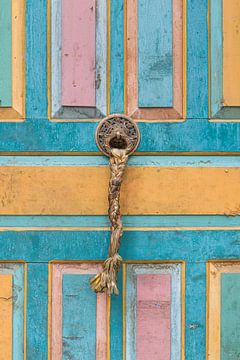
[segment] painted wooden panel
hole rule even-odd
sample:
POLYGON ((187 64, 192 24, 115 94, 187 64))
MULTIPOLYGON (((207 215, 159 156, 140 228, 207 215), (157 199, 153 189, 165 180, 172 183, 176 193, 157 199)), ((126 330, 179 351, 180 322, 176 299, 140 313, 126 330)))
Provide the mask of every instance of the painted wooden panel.
POLYGON ((222 119, 240 119, 240 100, 239 93, 240 89, 239 85, 240 77, 240 72, 238 67, 240 56, 240 51, 239 40, 240 38, 238 29, 240 25, 240 8, 239 1, 235 0, 230 2, 226 0, 217 1, 215 0, 210 0, 210 34, 209 39, 210 43, 211 77, 210 76, 211 94, 210 98, 211 102, 211 117, 222 119))
POLYGON ((240 349, 239 343, 240 331, 239 320, 240 303, 239 299, 240 283, 240 261, 233 261, 231 262, 227 261, 211 262, 208 265, 208 317, 207 321, 208 329, 208 336, 207 340, 208 346, 207 352, 209 360, 223 360, 236 359, 239 357, 240 349))
POLYGON ((13 301, 12 293, 12 274, 6 275, 0 275, 0 360, 11 360, 12 358, 12 299, 13 301))
POLYGON ((240 334, 240 325, 239 321, 240 309, 240 273, 222 274, 221 279, 221 360, 236 359, 240 356, 240 346, 239 342, 240 334))
POLYGON ((61 264, 55 263, 51 265, 52 277, 51 324, 52 322, 51 343, 51 358, 55 360, 66 359, 70 357, 81 359, 104 360, 107 356, 107 336, 108 332, 107 317, 107 299, 105 294, 100 294, 94 295, 90 287, 89 279, 95 274, 100 271, 101 265, 90 263, 69 263, 61 264))
POLYGON ((172 78, 173 72, 172 33, 172 2, 167 0, 152 0, 147 2, 143 0, 138 0, 138 87, 139 91, 138 98, 138 107, 173 107, 173 96, 172 92, 173 88, 172 78))
POLYGON ((7 0, 2 0, 0 10, 0 107, 10 107, 12 103, 12 45, 12 30, 11 32, 12 26, 12 10, 11 1, 7 0))
POLYGON ((126 4, 127 23, 126 46, 126 105, 127 113, 134 118, 148 120, 175 119, 180 119, 184 117, 184 50, 184 0, 175 0, 172 2, 162 0, 158 1, 153 0, 146 2, 139 0, 134 0, 126 4))
MULTIPOLYGON (((160 167, 134 166, 127 169, 123 183, 121 200, 122 214, 127 215, 191 214, 234 215, 239 214, 239 197, 235 195, 240 193, 240 169, 236 167, 199 167, 160 167)), ((5 215, 101 215, 106 214, 108 209, 107 196, 109 176, 109 167, 88 166, 84 167, 64 166, 7 166, 0 168, 0 214, 5 215)))
POLYGON ((49 73, 51 70, 51 83, 50 87, 51 97, 49 116, 58 119, 88 119, 100 118, 106 115, 107 111, 107 56, 108 52, 107 35, 108 18, 107 17, 107 0, 102 1, 96 0, 86 0, 82 2, 71 0, 71 6, 69 6, 69 1, 55 0, 51 0, 51 39, 50 47, 51 65, 49 68, 49 73))
POLYGON ((133 264, 127 263, 124 267, 124 272, 126 277, 124 277, 124 298, 126 337, 124 341, 126 348, 122 350, 126 353, 126 360, 135 359, 140 360, 145 359, 149 355, 152 359, 177 360, 181 359, 182 347, 182 337, 181 333, 182 317, 182 268, 180 263, 173 264, 169 263, 156 264, 146 263, 133 264))
POLYGON ((24 263, 10 263, 6 262, 4 263, 0 263, 0 360, 24 360, 24 340, 25 336, 24 332, 24 308, 25 296, 24 273, 24 263))
POLYGON ((95 0, 85 0, 80 2, 77 0, 63 0, 62 3, 62 106, 95 106, 95 55, 96 51, 95 44, 95 12, 96 8, 95 4, 95 0))
POLYGON ((1 43, 0 57, 1 59, 0 82, 2 82, 1 77, 1 71, 4 75, 4 83, 0 84, 0 98, 2 97, 1 92, 3 92, 7 98, 2 102, 3 107, 0 107, 0 120, 17 120, 25 118, 25 0, 13 0, 11 1, 4 1, 4 6, 8 6, 8 13, 5 13, 7 9, 1 6, 1 11, 5 21, 5 25, 1 22, 2 26, 8 27, 8 31, 0 31, 1 36, 6 35, 1 43), (9 22, 8 18, 9 14, 11 18, 9 22))
POLYGON ((136 360, 143 360, 148 357, 154 360, 170 360, 171 337, 170 333, 171 321, 171 277, 169 274, 155 275, 157 274, 150 275, 146 275, 137 275, 137 288, 136 303, 137 301, 136 310, 137 314, 136 321, 136 360))

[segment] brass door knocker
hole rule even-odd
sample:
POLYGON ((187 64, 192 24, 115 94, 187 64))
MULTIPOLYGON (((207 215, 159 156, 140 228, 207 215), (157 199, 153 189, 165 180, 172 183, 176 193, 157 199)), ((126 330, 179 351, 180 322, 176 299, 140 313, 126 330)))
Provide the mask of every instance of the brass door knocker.
POLYGON ((117 295, 118 294, 117 281, 117 274, 121 265, 122 259, 118 252, 120 247, 122 234, 123 234, 123 227, 120 210, 120 192, 124 171, 126 167, 129 155, 135 151, 140 141, 140 134, 137 126, 135 122, 127 116, 119 114, 111 115, 101 121, 98 126, 96 132, 96 143, 101 151, 110 158, 110 169, 111 173, 110 177, 108 194, 109 206, 108 212, 111 225, 111 237, 107 260, 104 262, 102 272, 93 277, 90 282, 92 289, 96 292, 102 292, 106 291, 110 296, 113 293, 117 295))

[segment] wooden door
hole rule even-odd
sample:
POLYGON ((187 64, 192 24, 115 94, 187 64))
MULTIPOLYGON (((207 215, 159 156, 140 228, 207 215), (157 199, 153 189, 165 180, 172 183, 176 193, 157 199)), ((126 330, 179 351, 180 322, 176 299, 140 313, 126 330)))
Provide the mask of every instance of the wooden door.
POLYGON ((240 194, 239 152, 240 148, 240 74, 239 67, 240 45, 240 7, 237 0, 0 0, 0 286, 0 360, 42 359, 87 360, 157 360, 239 360, 240 266, 239 232, 240 194), (93 136, 99 120, 112 113, 124 113, 136 120, 141 133, 141 142, 135 155, 131 157, 122 188, 121 204, 125 230, 120 252, 124 260, 118 279, 120 295, 109 298, 105 294, 95 295, 89 287, 89 277, 98 272, 107 254, 110 233, 107 215, 108 159, 99 153, 93 136))

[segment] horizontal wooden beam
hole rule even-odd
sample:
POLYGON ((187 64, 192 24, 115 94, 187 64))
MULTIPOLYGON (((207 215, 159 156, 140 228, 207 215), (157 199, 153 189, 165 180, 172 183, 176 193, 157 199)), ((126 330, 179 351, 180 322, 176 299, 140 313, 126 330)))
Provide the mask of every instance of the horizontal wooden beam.
MULTIPOLYGON (((240 213, 239 203, 240 183, 240 168, 234 167, 215 168, 211 167, 198 168, 172 167, 145 167, 131 167, 127 169, 122 189, 121 203, 123 215, 159 215, 188 214, 235 215, 240 213)), ((0 215, 100 215, 107 214, 108 205, 107 196, 109 173, 108 167, 82 167, 64 166, 60 167, 48 166, 5 166, 0 168, 0 215)))

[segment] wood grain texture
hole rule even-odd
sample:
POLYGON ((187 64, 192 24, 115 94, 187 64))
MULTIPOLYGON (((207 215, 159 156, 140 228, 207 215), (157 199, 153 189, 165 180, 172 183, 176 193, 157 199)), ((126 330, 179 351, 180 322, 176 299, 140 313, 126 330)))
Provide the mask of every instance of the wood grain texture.
MULTIPOLYGON (((168 294, 171 292, 171 301, 170 308, 171 316, 170 324, 167 322, 170 321, 166 319, 165 325, 171 327, 164 333, 169 335, 168 341, 170 342, 160 341, 154 343, 157 354, 153 354, 150 349, 152 356, 159 356, 155 358, 161 358, 162 354, 165 350, 166 359, 179 360, 181 357, 181 350, 182 346, 181 337, 181 320, 182 322, 181 311, 182 302, 181 295, 181 264, 177 263, 173 264, 156 264, 147 263, 143 264, 127 264, 126 279, 126 331, 126 360, 130 360, 137 357, 141 359, 143 349, 139 346, 138 341, 147 341, 147 338, 150 332, 152 335, 153 327, 147 331, 147 326, 145 323, 145 335, 140 337, 138 324, 139 316, 137 294, 138 296, 138 276, 150 276, 159 277, 166 276, 171 278, 170 283, 171 285, 168 294), (161 353, 158 351, 161 346, 161 353), (142 350, 140 354, 139 348, 142 350)), ((159 332, 163 323, 158 322, 158 337, 160 338, 159 332)), ((149 294, 155 296, 155 292, 152 288, 149 294)), ((147 347, 148 349, 152 340, 148 339, 149 344, 147 347)), ((144 296, 148 296, 148 292, 146 291, 144 296)), ((146 314, 150 314, 149 308, 146 314)))
POLYGON ((12 275, 0 274, 0 360, 12 360, 12 350, 13 346, 12 341, 12 337, 13 331, 12 327, 13 309, 12 280, 12 275))
MULTIPOLYGON (((160 61, 157 68, 150 64, 154 57, 149 56, 146 46, 139 47, 140 36, 139 32, 144 21, 137 17, 141 15, 141 11, 137 11, 140 5, 137 0, 135 0, 127 3, 127 33, 126 46, 127 50, 126 79, 127 83, 126 98, 126 106, 128 114, 137 119, 151 120, 168 119, 174 119, 181 118, 183 115, 183 36, 183 4, 182 0, 173 0, 172 9, 167 8, 168 19, 173 22, 173 33, 169 35, 168 40, 164 46, 171 40, 171 47, 173 50, 173 54, 166 52, 168 58, 173 57, 167 62, 171 65, 168 68, 168 76, 170 73, 170 83, 172 83, 172 87, 169 91, 169 84, 167 85, 168 92, 164 92, 164 97, 170 91, 173 101, 173 105, 169 104, 169 99, 165 104, 163 96, 159 95, 155 88, 156 96, 160 96, 158 101, 161 101, 161 106, 157 106, 149 103, 149 108, 145 103, 141 104, 143 97, 139 88, 139 75, 144 76, 145 70, 150 69, 159 75, 148 76, 148 83, 150 87, 153 86, 151 80, 156 83, 158 87, 164 88, 163 82, 164 74, 162 71, 163 65, 166 69, 165 63, 160 61), (150 62, 145 69, 141 69, 141 61, 140 56, 143 57, 150 62)), ((154 4, 151 2, 146 5, 148 10, 147 13, 154 10, 154 4)), ((143 45, 149 44, 149 39, 145 38, 148 32, 144 31, 143 45)), ((146 86, 143 86, 143 92, 147 96, 146 86)), ((152 52, 156 53, 154 46, 152 52)), ((166 18, 165 14, 161 14, 166 18)), ((160 41, 156 39, 157 43, 160 41)))
POLYGON ((11 1, 7 0, 2 0, 0 10, 0 71, 0 107, 11 107, 12 103, 12 10, 11 1))
POLYGON ((62 3, 62 106, 84 106, 93 107, 96 105, 95 92, 95 79, 96 57, 96 14, 96 4, 95 0, 84 0, 80 2, 77 0, 63 0, 62 3))
POLYGON ((152 274, 143 275, 137 275, 137 294, 136 298, 137 304, 136 309, 137 313, 136 324, 137 328, 136 335, 137 335, 136 342, 136 360, 143 360, 149 357, 153 360, 170 360, 171 354, 171 274, 165 274, 160 275, 152 274))
MULTIPOLYGON (((121 202, 123 215, 179 214, 216 214, 235 215, 239 214, 239 198, 235 195, 240 193, 239 177, 240 179, 240 168, 212 168, 144 167, 131 167, 127 169, 123 184, 121 202)), ((10 166, 0 168, 0 197, 1 201, 0 214, 9 215, 101 215, 106 214, 108 209, 107 194, 109 175, 109 167, 68 167, 64 166, 58 167, 51 166, 45 167, 26 167, 10 166)))
POLYGON ((88 281, 83 284, 83 293, 79 292, 79 296, 73 301, 80 301, 79 306, 73 306, 73 302, 68 300, 65 304, 68 310, 64 311, 63 296, 65 296, 63 286, 63 277, 67 276, 71 277, 69 286, 77 281, 76 285, 81 285, 84 276, 89 278, 101 270, 101 265, 84 263, 80 264, 72 263, 64 264, 52 264, 52 316, 51 351, 52 360, 63 359, 61 357, 74 356, 75 352, 84 359, 93 359, 102 360, 106 359, 107 345, 107 307, 105 294, 99 294, 95 296, 91 291, 88 281), (70 315, 68 311, 75 311, 80 317, 77 322, 82 325, 80 328, 72 323, 76 321, 76 316, 70 315), (86 327, 83 335, 79 337, 76 333, 77 329, 85 328, 83 326, 90 326, 90 330, 86 332, 86 327), (87 301, 80 297, 85 295, 90 296, 91 300, 87 301), (64 338, 64 333, 69 331, 75 331, 71 336, 67 335, 64 338), (83 321, 83 316, 87 316, 88 320, 83 321), (75 342, 72 344, 70 339, 75 339, 75 342), (88 341, 89 349, 85 349, 88 341), (93 301, 92 306, 87 307, 93 301), (93 321, 88 321, 90 317, 93 321), (81 351, 79 350, 80 345, 81 351), (76 344, 76 349, 74 344, 76 344))
POLYGON ((222 2, 223 10, 222 17, 223 25, 223 70, 223 106, 240 106, 240 73, 239 69, 240 57, 240 34, 239 30, 240 26, 240 3, 236 0, 232 0, 231 2, 224 0, 222 2))

